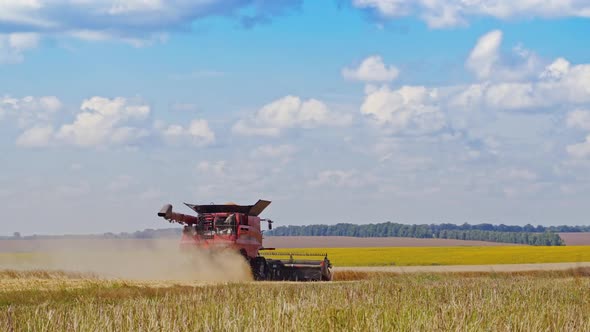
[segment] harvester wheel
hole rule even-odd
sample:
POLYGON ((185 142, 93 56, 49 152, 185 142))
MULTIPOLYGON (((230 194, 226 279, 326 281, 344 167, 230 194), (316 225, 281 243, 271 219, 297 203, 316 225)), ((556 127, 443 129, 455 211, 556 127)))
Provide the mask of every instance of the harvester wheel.
POLYGON ((255 280, 268 280, 269 276, 269 269, 265 258, 263 257, 258 256, 251 260, 251 267, 253 276, 255 280))

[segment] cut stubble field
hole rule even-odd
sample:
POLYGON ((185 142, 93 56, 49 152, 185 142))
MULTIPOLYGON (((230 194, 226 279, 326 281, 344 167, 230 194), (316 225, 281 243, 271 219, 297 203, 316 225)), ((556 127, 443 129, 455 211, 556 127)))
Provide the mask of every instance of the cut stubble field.
POLYGON ((39 252, 0 253, 0 331, 258 331, 333 331, 342 330, 365 331, 468 331, 491 330, 532 331, 590 331, 590 267, 581 264, 561 271, 479 272, 439 273, 433 270, 416 273, 409 268, 441 268, 459 264, 498 264, 564 262, 590 262, 590 246, 554 247, 496 246, 337 248, 292 248, 275 251, 279 253, 327 253, 335 266, 333 283, 253 282, 246 266, 228 252, 216 257, 195 253, 188 258, 181 255, 174 241, 149 243, 143 240, 139 247, 130 242, 109 242, 109 246, 100 247, 97 241, 89 247, 59 246, 39 252), (215 258, 220 258, 232 264, 219 264, 215 258), (398 267, 406 267, 399 273, 391 273, 398 267))
POLYGON ((541 272, 518 274, 439 274, 343 273, 350 281, 336 281, 329 283, 313 283, 241 282, 193 285, 171 284, 163 285, 141 282, 103 280, 65 273, 0 271, 0 286, 11 282, 20 286, 0 289, 0 330, 7 331, 286 331, 469 331, 492 330, 521 331, 590 331, 590 294, 590 271, 579 269, 565 272, 541 272), (35 288, 40 281, 45 281, 45 289, 35 288))

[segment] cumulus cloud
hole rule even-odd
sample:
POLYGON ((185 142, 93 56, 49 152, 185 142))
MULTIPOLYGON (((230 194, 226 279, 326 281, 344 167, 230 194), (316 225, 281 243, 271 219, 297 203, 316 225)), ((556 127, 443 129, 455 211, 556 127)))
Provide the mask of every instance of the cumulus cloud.
MULTIPOLYGON (((470 157, 464 159, 474 161, 483 157, 500 158, 508 147, 502 140, 517 137, 525 141, 555 126, 555 115, 565 115, 565 124, 569 127, 590 131, 590 64, 573 64, 561 57, 542 66, 539 59, 519 47, 514 52, 524 54, 520 59, 531 60, 511 62, 499 51, 503 32, 496 30, 483 35, 478 41, 466 61, 466 67, 471 70, 480 81, 465 85, 419 86, 403 86, 395 89, 386 85, 381 86, 367 85, 365 89, 365 97, 359 111, 380 129, 381 134, 394 137, 408 142, 408 138, 420 136, 424 139, 460 140, 470 157), (526 126, 509 133, 507 128, 516 128, 526 126), (494 138, 495 144, 488 144, 490 136, 494 138), (535 129, 535 125, 543 126, 535 129)), ((545 142, 543 154, 560 149, 557 144, 562 144, 570 156, 577 158, 590 157, 590 141, 586 141, 569 145, 564 142, 545 142)), ((511 176, 524 178, 532 175, 514 171, 511 176)), ((381 160, 391 159, 392 152, 381 153, 381 160)), ((544 138, 537 136, 539 142, 544 138)))
POLYGON ((207 121, 202 119, 195 119, 186 127, 174 124, 166 126, 160 122, 156 122, 155 127, 150 126, 148 121, 151 114, 151 107, 140 100, 121 97, 109 98, 96 96, 83 101, 79 111, 71 122, 58 125, 53 124, 56 112, 63 108, 62 102, 55 96, 15 98, 8 96, 0 97, 0 121, 4 118, 13 119, 22 131, 15 144, 20 147, 40 147, 66 145, 72 145, 82 147, 102 147, 114 145, 127 145, 139 143, 149 137, 161 137, 169 144, 188 143, 197 146, 205 146, 215 142, 215 134, 210 128, 207 121))
POLYGON ((257 148, 252 152, 253 157, 263 157, 280 158, 292 155, 296 150, 294 146, 287 144, 275 146, 271 145, 264 145, 257 148))
POLYGON ((374 55, 376 56, 370 56, 363 60, 357 68, 344 68, 342 71, 342 75, 345 79, 372 82, 387 82, 395 80, 399 76, 399 71, 394 65, 386 66, 383 62, 382 57, 374 55))
POLYGON ((24 58, 24 52, 38 47, 39 37, 38 33, 26 33, 20 33, 0 34, 0 64, 13 64, 22 62, 24 58))
MULTIPOLYGON (((579 109, 568 113, 566 117, 566 123, 568 127, 583 129, 583 130, 590 131, 590 111, 586 110, 579 109)), ((590 135, 588 135, 585 140, 586 141, 579 143, 566 146, 566 150, 573 158, 585 158, 590 156, 590 135)))
POLYGON ((41 123, 48 123, 53 115, 62 108, 62 102, 56 96, 48 96, 38 97, 28 96, 21 98, 16 98, 9 96, 0 97, 0 121, 4 118, 10 118, 15 119, 19 128, 23 128, 41 123))
POLYGON ((150 115, 150 107, 144 103, 130 100, 121 97, 112 99, 101 97, 93 97, 84 101, 81 106, 81 111, 72 123, 62 125, 56 133, 56 138, 65 143, 84 147, 95 146, 125 144, 133 142, 149 134, 145 129, 130 125, 133 121, 144 120, 150 115))
POLYGON ((538 73, 536 78, 528 81, 514 82, 505 81, 477 83, 459 89, 451 102, 452 106, 472 108, 490 108, 504 110, 542 109, 562 105, 578 105, 590 102, 590 64, 571 65, 568 61, 562 58, 558 58, 538 73))
POLYGON ((494 30, 479 38, 476 45, 472 50, 467 61, 466 66, 476 74, 480 78, 488 78, 491 74, 493 65, 497 62, 499 57, 498 53, 498 49, 501 43, 502 37, 502 32, 498 30, 494 30))
POLYGON ((351 187, 358 186, 359 182, 355 179, 357 174, 357 172, 353 170, 327 170, 319 172, 316 176, 317 177, 308 183, 313 186, 330 185, 351 187))
POLYGON ((477 78, 481 80, 516 81, 528 78, 536 73, 542 67, 540 59, 534 53, 519 46, 515 47, 511 55, 505 55, 501 54, 500 49, 502 38, 502 32, 499 30, 493 30, 479 38, 475 46, 472 50, 466 62, 466 68, 473 72, 477 78))
POLYGON ((566 119, 566 123, 568 127, 578 128, 590 131, 590 111, 586 110, 578 109, 568 113, 566 119))
POLYGON ((314 178, 308 181, 308 185, 313 187, 326 186, 357 188, 369 184, 377 182, 375 177, 371 174, 367 173, 361 173, 356 170, 328 169, 330 170, 324 170, 317 173, 314 178))
POLYGON ((569 145, 566 148, 567 152, 572 156, 575 158, 586 158, 590 156, 590 135, 586 137, 585 141, 580 143, 569 145))
POLYGON ((220 176, 220 177, 225 175, 227 170, 227 162, 223 160, 219 160, 221 161, 202 161, 197 164, 197 170, 199 173, 212 174, 210 175, 220 176))
POLYGON ((215 133, 211 130, 207 121, 202 119, 195 119, 186 127, 176 124, 169 125, 160 129, 161 134, 168 143, 175 144, 179 144, 185 142, 198 146, 204 146, 209 145, 215 142, 215 133))
POLYGON ((214 0, 198 1, 176 0, 85 0, 81 1, 59 0, 26 0, 20 1, 10 0, 0 2, 0 23, 7 32, 30 32, 72 35, 87 40, 101 40, 115 38, 132 42, 156 38, 169 31, 188 29, 194 21, 213 16, 231 17, 247 27, 260 23, 268 22, 275 16, 284 14, 301 6, 302 0, 214 0))
POLYGON ((432 28, 446 28, 455 26, 466 25, 469 19, 479 17, 492 17, 498 19, 506 19, 539 17, 548 18, 571 17, 590 17, 590 4, 586 1, 577 1, 573 0, 563 1, 528 0, 515 1, 507 0, 485 1, 443 0, 351 0, 354 7, 370 10, 386 18, 393 18, 412 15, 417 15, 432 28))
POLYGON ((514 168, 512 169, 502 170, 500 176, 504 175, 503 176, 512 181, 512 180, 527 181, 533 181, 537 179, 537 174, 531 170, 525 169, 514 168))
POLYGON ((446 123, 444 115, 440 108, 437 89, 431 89, 421 86, 404 86, 396 90, 391 90, 388 86, 384 86, 376 90, 369 90, 361 107, 361 113, 369 117, 379 126, 383 128, 388 132, 395 135, 425 135, 437 132, 444 128, 446 123))
POLYGON ((244 135, 279 136, 283 130, 291 128, 314 128, 324 126, 339 126, 348 125, 352 119, 349 115, 342 115, 332 111, 321 101, 314 99, 303 100, 295 96, 287 96, 270 103, 266 105, 259 110, 251 117, 238 121, 232 128, 233 132, 237 134, 244 135))
POLYGON ((53 127, 49 125, 45 126, 37 126, 30 128, 26 130, 17 138, 16 145, 22 147, 43 147, 48 146, 51 142, 54 131, 53 127))

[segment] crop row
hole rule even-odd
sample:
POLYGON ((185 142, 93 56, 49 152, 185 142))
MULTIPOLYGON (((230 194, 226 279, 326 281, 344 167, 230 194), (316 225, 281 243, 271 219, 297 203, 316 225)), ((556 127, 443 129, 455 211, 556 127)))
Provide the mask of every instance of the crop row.
POLYGON ((560 247, 552 246, 544 247, 522 246, 465 246, 463 247, 397 247, 365 248, 318 248, 284 249, 276 250, 275 253, 284 253, 287 259, 289 253, 298 253, 307 254, 311 253, 326 254, 334 266, 388 266, 392 265, 403 266, 432 265, 472 265, 505 264, 548 263, 571 262, 590 262, 590 246, 566 246, 560 247))

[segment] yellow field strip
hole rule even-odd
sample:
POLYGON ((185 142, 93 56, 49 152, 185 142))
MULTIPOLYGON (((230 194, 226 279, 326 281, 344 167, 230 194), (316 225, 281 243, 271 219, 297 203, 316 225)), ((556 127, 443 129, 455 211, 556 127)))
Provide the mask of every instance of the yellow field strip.
MULTIPOLYGON (((420 266, 445 265, 473 265, 551 263, 572 262, 590 262, 590 246, 553 246, 547 247, 525 246, 462 246, 458 247, 387 247, 355 248, 301 248, 279 249, 272 252, 274 253, 315 253, 326 254, 334 266, 420 266)), ((49 255, 45 253, 0 253, 0 268, 9 269, 17 267, 24 268, 34 268, 46 261, 49 255)), ((294 258, 309 259, 314 259, 314 257, 298 257, 294 258)), ((269 256, 269 258, 286 258, 282 256, 269 256)))
MULTIPOLYGON (((479 247, 393 247, 371 248, 318 248, 280 249, 274 252, 279 253, 326 253, 334 266, 412 266, 445 265, 473 265, 506 264, 549 263, 572 262, 590 262, 590 246, 553 246, 547 247, 525 246, 500 246, 496 247, 486 246, 479 247)), ((281 258, 281 256, 273 256, 274 257, 281 258)))

